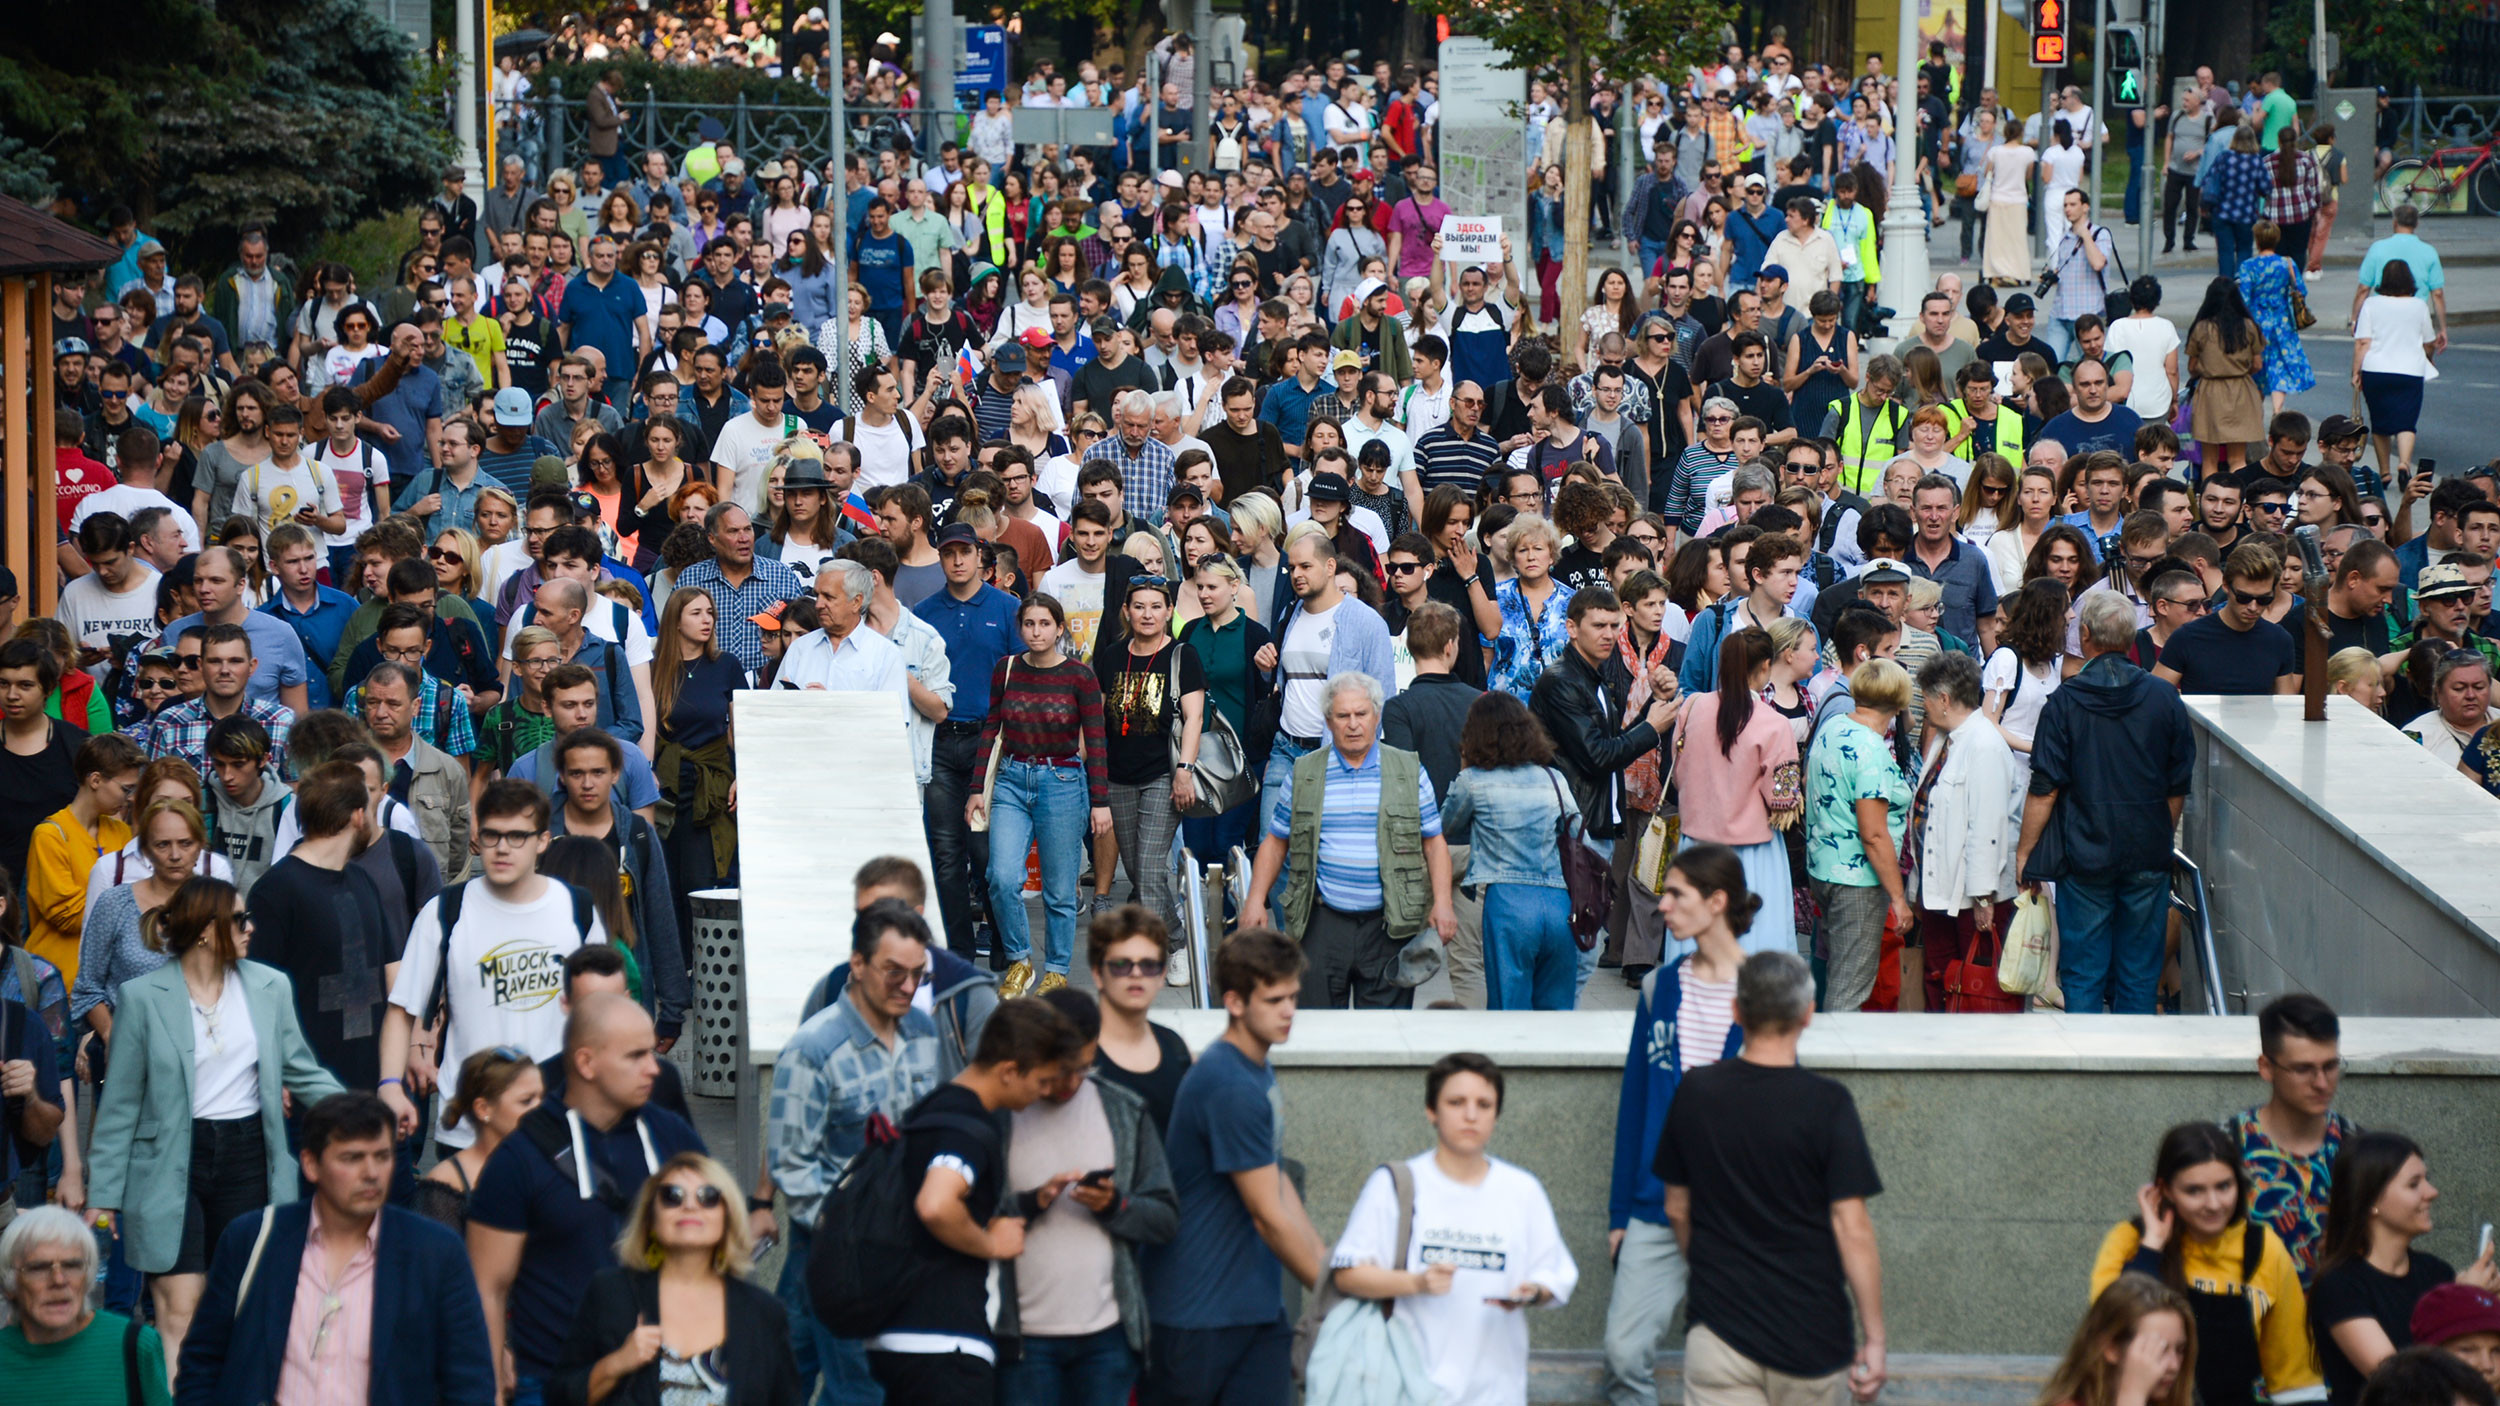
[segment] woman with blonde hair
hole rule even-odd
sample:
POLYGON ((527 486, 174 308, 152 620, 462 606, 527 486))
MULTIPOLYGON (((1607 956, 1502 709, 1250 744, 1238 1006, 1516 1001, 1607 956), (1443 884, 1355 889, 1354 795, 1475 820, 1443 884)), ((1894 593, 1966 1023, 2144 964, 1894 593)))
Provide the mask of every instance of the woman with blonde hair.
POLYGON ((2094 1300, 2038 1398, 2038 1406, 2193 1406, 2196 1347, 2195 1319, 2187 1297, 2151 1276, 2129 1272, 2112 1281, 2094 1300))
POLYGON ((211 1255, 229 1223, 262 1207, 296 1200, 300 1175, 287 1147, 284 1096, 306 1107, 343 1089, 317 1060, 301 1028, 291 980, 277 968, 245 961, 252 926, 233 884, 195 877, 180 885, 146 927, 170 964, 122 983, 110 1076, 101 1095, 90 1158, 89 1209, 117 1220, 128 1264, 151 1278, 158 1328, 173 1362, 202 1296, 211 1255))
POLYGON ((771 1292, 746 1281, 754 1256, 741 1189, 727 1167, 699 1152, 682 1152, 665 1161, 637 1192, 616 1248, 621 1263, 591 1277, 545 1394, 549 1406, 643 1406, 697 1402, 760 1406, 798 1406, 806 1398, 794 1360, 786 1311, 771 1292))
POLYGON ((1567 611, 1574 589, 1551 574, 1562 547, 1562 533, 1545 517, 1524 513, 1497 534, 1497 550, 1507 555, 1513 575, 1497 587, 1491 600, 1471 587, 1470 597, 1477 627, 1493 644, 1487 686, 1527 702, 1537 680, 1568 646, 1567 611))
POLYGON ((481 554, 490 549, 512 539, 519 526, 520 513, 518 501, 510 491, 498 485, 491 485, 481 490, 474 509, 475 531, 481 554))
POLYGON ((1992 451, 1978 454, 1972 461, 1971 473, 1956 513, 1955 533, 1969 543, 1984 548, 1992 537, 2015 518, 2013 499, 2018 480, 2013 462, 2003 455, 1992 451))
POLYGON ((523 1050, 507 1045, 476 1051, 463 1060, 441 1116, 441 1126, 447 1130, 467 1121, 474 1131, 474 1142, 441 1158, 416 1185, 413 1209, 459 1232, 465 1231, 470 1193, 492 1152, 544 1098, 544 1079, 537 1065, 523 1050))
POLYGON ((480 593, 481 555, 477 538, 469 531, 459 528, 447 528, 437 534, 425 556, 435 572, 438 593, 442 596, 463 599, 480 621, 492 620, 493 612, 480 593))
POLYGON ((2367 648, 2356 646, 2336 651, 2328 660, 2329 691, 2351 698, 2375 715, 2379 713, 2386 694, 2385 679, 2377 656, 2367 648))
MULTIPOLYGON (((166 799, 186 802, 205 819, 209 802, 199 769, 182 757, 167 755, 147 763, 132 799, 133 812, 144 818, 153 805, 166 799)), ((87 922, 93 923, 97 903, 109 890, 144 879, 152 872, 153 863, 141 833, 134 829, 132 838, 111 856, 99 859, 89 875, 86 900, 87 922)), ((204 853, 196 871, 208 877, 233 881, 233 869, 224 854, 211 845, 204 853)))

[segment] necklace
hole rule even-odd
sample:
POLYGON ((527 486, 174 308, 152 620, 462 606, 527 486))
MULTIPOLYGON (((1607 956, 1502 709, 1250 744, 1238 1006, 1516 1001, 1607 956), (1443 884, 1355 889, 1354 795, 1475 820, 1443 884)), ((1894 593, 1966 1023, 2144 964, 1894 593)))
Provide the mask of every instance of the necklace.
POLYGON ((221 1028, 223 989, 212 1004, 203 1006, 194 996, 191 1002, 194 1011, 205 1024, 209 1038, 211 1055, 222 1054, 223 1048, 221 1028))

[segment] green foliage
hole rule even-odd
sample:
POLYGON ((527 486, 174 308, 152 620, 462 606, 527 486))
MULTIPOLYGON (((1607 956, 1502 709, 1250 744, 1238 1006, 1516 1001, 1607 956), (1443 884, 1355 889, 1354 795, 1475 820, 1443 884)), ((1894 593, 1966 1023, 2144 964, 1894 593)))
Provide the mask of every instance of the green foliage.
POLYGON ((733 104, 742 93, 752 107, 782 105, 821 108, 827 99, 799 82, 771 78, 760 69, 699 67, 655 64, 646 59, 628 58, 546 66, 544 76, 558 81, 568 104, 579 104, 601 74, 613 68, 625 75, 620 98, 629 107, 644 100, 646 84, 657 102, 733 104))
POLYGON ((419 206, 414 206, 373 216, 346 228, 330 230, 312 242, 299 259, 299 264, 338 262, 354 271, 360 289, 380 291, 396 281, 401 254, 417 245, 419 206))
POLYGON ((439 112, 421 104, 407 40, 356 0, 120 0, 102 8, 69 0, 17 0, 10 26, 0 27, 0 124, 46 154, 59 183, 90 204, 125 203, 140 213, 145 228, 174 247, 175 266, 213 272, 230 258, 235 234, 246 222, 265 222, 281 249, 300 248, 322 233, 424 198, 450 151, 439 112))
MULTIPOLYGON (((1520 60, 1514 65, 1543 71, 1567 68, 1575 55, 1588 71, 1621 77, 1644 72, 1676 75, 1716 52, 1718 33, 1734 19, 1735 8, 1718 0, 1608 0, 1604 3, 1560 6, 1550 11, 1537 4, 1493 9, 1472 0, 1425 0, 1429 11, 1450 17, 1454 32, 1488 39, 1520 60)), ((1576 75, 1564 71, 1566 84, 1576 75)))
MULTIPOLYGON (((2439 72, 2468 20, 2484 17, 2484 6, 2474 0, 2326 0, 2327 28, 2340 39, 2342 56, 2336 74, 2338 83, 2375 82, 2401 92, 2439 72)), ((2266 48, 2255 71, 2280 70, 2295 93, 2306 92, 2311 68, 2309 48, 2314 29, 2312 4, 2275 4, 2265 32, 2266 48)))
POLYGON ((48 203, 54 192, 52 163, 49 157, 15 137, 0 132, 0 193, 40 208, 48 203))

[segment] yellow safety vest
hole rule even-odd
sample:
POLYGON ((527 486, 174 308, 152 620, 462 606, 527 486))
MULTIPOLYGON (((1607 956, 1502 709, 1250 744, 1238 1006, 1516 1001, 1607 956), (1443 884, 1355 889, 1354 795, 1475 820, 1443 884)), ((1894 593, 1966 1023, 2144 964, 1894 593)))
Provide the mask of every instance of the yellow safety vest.
POLYGON ((1871 413, 1859 395, 1852 393, 1839 403, 1840 419, 1834 437, 1843 465, 1839 482, 1842 489, 1872 498, 1880 495, 1884 467, 1906 450, 1911 410, 1896 401, 1886 401, 1879 410, 1871 413))
MULTIPOLYGON (((2025 443, 2025 421, 2020 413, 2000 404, 1994 426, 1994 452, 2005 456, 2019 467, 2022 463, 2025 443)), ((1963 426, 1974 418, 1967 408, 1964 399, 1957 398, 1941 407, 1946 415, 1949 439, 1961 433, 1963 426)), ((1966 447, 1957 455, 1967 460, 1973 457, 1966 447)))

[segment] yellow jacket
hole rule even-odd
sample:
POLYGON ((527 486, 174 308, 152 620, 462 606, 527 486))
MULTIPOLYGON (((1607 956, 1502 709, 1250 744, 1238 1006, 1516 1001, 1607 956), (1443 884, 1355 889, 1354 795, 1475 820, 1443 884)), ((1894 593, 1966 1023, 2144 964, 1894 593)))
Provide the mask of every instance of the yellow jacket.
POLYGON ((65 988, 75 981, 79 965, 88 879, 100 856, 120 850, 132 838, 130 828, 116 816, 101 817, 93 839, 66 806, 35 827, 29 844, 26 883, 30 912, 28 950, 59 968, 65 988))
MULTIPOLYGON (((2187 1286, 2202 1293, 2241 1297, 2248 1302, 2267 1393, 2276 1404, 2325 1400, 2323 1380, 2308 1327, 2305 1295, 2290 1253, 2270 1227, 2261 1226, 2262 1247, 2255 1275, 2242 1279, 2243 1223, 2237 1221, 2209 1243, 2186 1239, 2182 1266, 2187 1286)), ((2141 1234, 2132 1222, 2118 1224, 2104 1238, 2091 1273, 2090 1291, 2094 1299, 2127 1268, 2140 1247, 2141 1234)))

